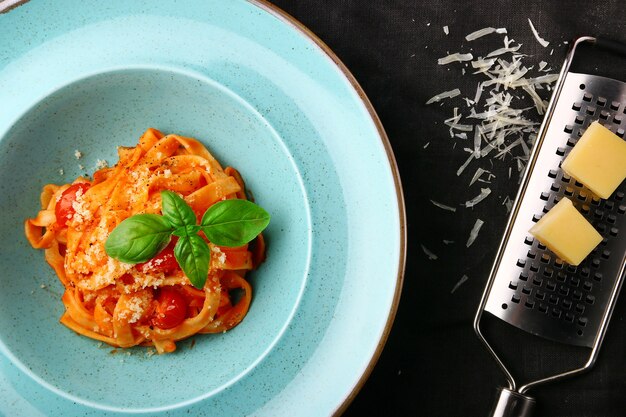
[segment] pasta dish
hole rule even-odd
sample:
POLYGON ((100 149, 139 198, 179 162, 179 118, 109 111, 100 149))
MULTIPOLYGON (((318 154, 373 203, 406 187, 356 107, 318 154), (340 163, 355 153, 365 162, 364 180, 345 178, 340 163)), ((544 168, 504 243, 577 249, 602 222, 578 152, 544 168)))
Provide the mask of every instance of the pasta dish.
POLYGON ((80 177, 70 184, 58 185, 46 184, 41 194, 41 208, 36 217, 25 221, 25 234, 33 248, 44 249, 46 262, 53 268, 64 287, 62 301, 66 310, 59 321, 81 335, 101 341, 115 347, 153 346, 159 354, 176 350, 176 342, 196 334, 224 332, 234 327, 242 321, 251 303, 252 290, 245 273, 256 268, 265 259, 265 242, 260 232, 255 232, 251 241, 237 247, 218 245, 208 237, 208 230, 195 225, 212 206, 227 200, 247 200, 244 183, 238 171, 230 167, 224 168, 198 140, 173 134, 165 135, 156 129, 147 129, 135 147, 118 147, 118 164, 97 170, 91 179, 80 177), (194 212, 193 225, 182 226, 161 239, 155 255, 143 262, 127 263, 108 255, 107 240, 121 223, 137 215, 165 215, 165 191, 182 200, 194 212), (189 255, 195 263, 197 252, 192 248, 190 253, 182 243, 199 243, 209 248, 207 273, 201 276, 200 284, 192 282, 185 266, 189 255))

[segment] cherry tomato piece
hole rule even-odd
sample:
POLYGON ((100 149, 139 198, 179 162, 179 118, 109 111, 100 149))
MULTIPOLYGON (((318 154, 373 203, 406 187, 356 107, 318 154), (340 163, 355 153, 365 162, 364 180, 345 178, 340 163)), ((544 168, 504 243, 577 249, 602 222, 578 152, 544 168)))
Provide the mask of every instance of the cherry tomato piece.
POLYGON ((165 272, 163 273, 171 272, 180 268, 174 254, 174 249, 176 242, 174 238, 168 245, 168 246, 160 252, 152 259, 144 263, 137 264, 136 266, 138 270, 144 273, 153 272, 165 272))
POLYGON ((90 183, 75 183, 63 192, 60 198, 55 205, 55 213, 57 224, 62 227, 65 227, 67 222, 74 216, 75 212, 73 205, 77 198, 77 195, 83 195, 90 187, 90 183))
POLYGON ((187 304, 184 296, 178 291, 171 287, 162 287, 157 295, 154 313, 152 320, 153 325, 162 329, 170 329, 175 327, 182 323, 186 317, 187 311, 187 304))

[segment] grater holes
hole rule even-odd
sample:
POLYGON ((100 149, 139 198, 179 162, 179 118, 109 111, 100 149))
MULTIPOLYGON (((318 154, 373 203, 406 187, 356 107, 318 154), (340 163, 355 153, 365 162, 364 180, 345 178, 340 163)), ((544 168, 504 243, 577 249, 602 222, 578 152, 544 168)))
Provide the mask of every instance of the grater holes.
POLYGON ((619 205, 617 209, 618 214, 626 214, 626 206, 624 205, 619 205))
POLYGON ((548 308, 545 304, 541 303, 538 306, 538 310, 542 313, 547 313, 548 309, 548 308))
POLYGON ((528 273, 527 273, 524 271, 522 271, 519 276, 519 280, 526 282, 528 279, 529 278, 528 273))
POLYGON ((573 196, 574 192, 574 190, 573 188, 568 186, 568 187, 565 188, 564 194, 569 197, 573 196))
POLYGON ((587 325, 588 321, 588 319, 584 317, 580 317, 577 322, 579 326, 584 327, 587 325))
POLYGON ((570 290, 569 289, 567 286, 563 286, 563 285, 559 287, 558 293, 563 296, 565 296, 569 295, 570 290))
POLYGON ((597 109, 595 106, 587 106, 586 110, 586 114, 592 116, 594 115, 597 109))
POLYGON ((603 205, 606 209, 611 210, 612 210, 614 206, 614 202, 608 200, 604 200, 603 203, 603 205))
POLYGON ((597 105, 603 107, 606 105, 607 101, 607 99, 601 96, 599 97, 597 97, 596 102, 597 105))
POLYGON ((565 148, 559 147, 558 146, 556 153, 556 154, 560 156, 564 156, 565 154, 565 148))
POLYGON ((585 302, 590 305, 593 305, 595 301, 595 297, 593 295, 589 294, 585 297, 585 302))
POLYGON ((613 195, 615 196, 615 200, 620 201, 622 201, 624 198, 624 192, 620 191, 618 191, 613 195))
POLYGON ((535 251, 531 250, 530 249, 527 253, 527 257, 531 259, 535 259, 537 255, 537 253, 535 251))
POLYGON ((558 171, 557 170, 551 169, 550 171, 549 169, 548 177, 555 179, 557 177, 558 173, 558 171))
POLYGON ((533 215, 532 221, 536 223, 537 222, 541 219, 542 215, 538 215, 537 214, 533 215))
POLYGON ((576 111, 580 111, 582 107, 582 103, 580 102, 574 102, 572 106, 572 110, 576 111))
POLYGON ((567 276, 566 274, 562 272, 558 272, 556 277, 557 281, 561 282, 561 283, 566 281, 567 276))
POLYGON ((602 219, 602 218, 604 214, 602 210, 598 209, 596 209, 593 214, 594 218, 598 219, 602 219))
POLYGON ((600 205, 601 200, 598 197, 594 196, 593 196, 591 201, 591 205, 592 204, 597 206, 600 205))
POLYGON ((585 204, 581 206, 581 212, 584 214, 589 214, 590 210, 590 207, 587 205, 585 204))
POLYGON ((578 301, 582 300, 583 293, 581 291, 575 290, 572 294, 573 299, 578 301))
POLYGON ((611 214, 610 214, 606 217, 606 221, 611 224, 615 224, 617 217, 615 215, 611 214))
POLYGON ((566 310, 570 310, 572 306, 572 302, 569 300, 565 299, 562 301, 562 305, 566 310))
POLYGON ((513 290, 517 290, 518 286, 517 282, 510 281, 509 286, 509 288, 513 290))
POLYGON ((521 268, 525 267, 526 263, 527 262, 523 259, 518 259, 516 265, 519 267, 523 267, 521 268))
POLYGON ((574 127, 571 125, 566 125, 564 128, 564 132, 568 134, 569 134, 573 133, 574 127))
POLYGON ((524 304, 526 308, 532 309, 534 306, 535 302, 531 300, 526 300, 524 304))
POLYGON ((546 284, 545 288, 549 291, 554 291, 556 288, 556 284, 554 282, 550 281, 549 280, 546 284))
POLYGON ((557 258, 556 258, 554 262, 554 266, 557 268, 562 269, 564 265, 564 263, 561 259, 557 258))
POLYGON ((548 303, 549 303, 553 305, 557 305, 559 301, 559 297, 553 294, 551 294, 548 299, 548 303))
POLYGON ((616 111, 618 110, 620 106, 620 102, 616 101, 612 101, 610 105, 610 109, 616 111))
POLYGON ((571 273, 575 273, 577 271, 577 267, 573 265, 568 265, 566 269, 567 269, 567 271, 571 273))
POLYGON ((578 277, 574 276, 572 276, 570 280, 570 284, 575 287, 579 286, 580 280, 578 277))
POLYGON ((519 296, 515 295, 513 295, 511 299, 512 302, 518 304, 520 303, 521 299, 519 296))
POLYGON ((583 304, 577 303, 575 307, 576 312, 580 314, 582 314, 585 310, 585 306, 583 304))
POLYGON ((602 110, 599 115, 600 119, 604 120, 608 120, 610 116, 610 112, 606 111, 607 110, 602 110))
POLYGON ((540 199, 544 201, 548 201, 550 196, 550 194, 546 192, 542 192, 540 196, 540 199))
POLYGON ((580 191, 577 196, 577 199, 584 202, 585 201, 586 201, 588 196, 586 192, 582 191, 580 191))
POLYGON ((538 242, 537 247, 540 250, 545 250, 548 248, 545 245, 540 242, 538 242))
POLYGON ((604 246, 606 246, 608 243, 608 238, 605 237, 605 239, 604 237, 600 244, 604 246))
POLYGON ((602 277, 603 277, 602 273, 598 272, 597 272, 593 274, 595 275, 594 276, 593 279, 598 282, 602 281, 602 277))
POLYGON ((561 176, 561 181, 567 183, 569 183, 571 179, 571 177, 567 174, 564 171, 561 176))
POLYGON ((575 181, 575 186, 580 188, 583 187, 583 184, 580 182, 576 180, 575 181))
POLYGON ((532 280, 533 285, 540 287, 542 287, 541 286, 543 282, 538 276, 534 276, 532 280))
POLYGON ((533 263, 532 262, 529 268, 530 271, 533 272, 538 272, 539 270, 539 266, 537 264, 533 263))
MULTIPOLYGON (((550 257, 548 254, 544 253, 543 253, 539 259, 541 263, 547 264, 549 263, 551 258, 550 257)), ((545 269, 544 271, 544 275, 548 274, 552 275, 552 270, 550 269, 545 269)))
POLYGON ((594 268, 598 268, 599 267, 601 262, 600 263, 600 259, 596 258, 594 258, 591 263, 591 264, 594 268))
POLYGON ((530 246, 531 245, 533 244, 534 240, 535 239, 529 236, 528 236, 526 237, 525 238, 524 243, 530 246))
POLYGON ((582 116, 576 116, 574 122, 574 123, 579 125, 583 125, 585 118, 582 116))
POLYGON ((613 123, 618 124, 618 125, 622 123, 623 119, 623 117, 619 115, 615 115, 613 119, 613 123))
POLYGON ((535 293, 535 298, 539 300, 544 300, 545 298, 545 294, 544 292, 540 290, 536 290, 535 293))
POLYGON ((583 284, 583 289, 586 291, 591 291, 593 287, 593 284, 589 281, 585 281, 583 284))
POLYGON ((553 308, 551 311, 551 315, 555 318, 560 318, 562 314, 562 310, 558 308, 553 308))
POLYGON ((566 145, 570 147, 574 147, 578 141, 577 139, 573 138, 569 138, 566 144, 566 145))
POLYGON ((623 138, 624 138, 625 132, 625 130, 621 128, 620 128, 618 129, 617 129, 615 133, 618 137, 623 138))
POLYGON ((606 231, 606 225, 602 224, 598 224, 594 227, 596 227, 597 231, 601 233, 605 233, 606 231))
MULTIPOLYGON (((592 98, 593 100, 593 95, 592 95, 589 93, 584 93, 582 99, 583 101, 587 102, 591 102, 592 98)), ((584 87, 584 84, 580 85, 584 87)), ((580 88, 583 89, 584 91, 584 88, 580 88)))
POLYGON ((565 314, 565 319, 566 321, 571 323, 573 322, 575 317, 574 316, 573 314, 568 312, 568 313, 565 314))

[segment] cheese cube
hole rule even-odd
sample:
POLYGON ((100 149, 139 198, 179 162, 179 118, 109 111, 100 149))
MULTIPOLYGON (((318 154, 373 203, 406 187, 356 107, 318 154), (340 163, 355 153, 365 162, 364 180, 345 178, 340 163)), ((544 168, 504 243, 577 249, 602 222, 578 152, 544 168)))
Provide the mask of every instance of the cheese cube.
POLYGON ((562 164, 562 169, 569 175, 583 184, 599 197, 606 199, 610 196, 626 177, 626 142, 597 122, 593 122, 587 129, 562 164))
POLYGON ((559 257, 559 258, 572 265, 579 265, 602 240, 602 237, 595 229, 579 212, 573 205, 570 200, 564 197, 530 229, 530 233, 559 257))

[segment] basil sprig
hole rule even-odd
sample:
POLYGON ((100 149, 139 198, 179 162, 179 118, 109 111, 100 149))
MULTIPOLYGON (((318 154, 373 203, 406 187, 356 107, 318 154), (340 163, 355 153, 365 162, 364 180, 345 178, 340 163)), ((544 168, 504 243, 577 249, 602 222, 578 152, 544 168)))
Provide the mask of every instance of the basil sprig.
POLYGON ((190 206, 176 193, 169 191, 162 191, 162 215, 150 214, 138 214, 125 219, 111 232, 105 244, 106 253, 111 257, 125 263, 134 264, 146 262, 153 258, 168 245, 172 234, 179 238, 174 248, 174 255, 182 270, 196 288, 203 288, 207 278, 211 259, 211 251, 207 243, 198 233, 202 231, 210 242, 220 246, 236 247, 244 245, 253 239, 266 228, 270 220, 270 215, 261 207, 249 201, 235 199, 221 201, 211 206, 204 214, 200 225, 196 225, 196 216, 190 206))

